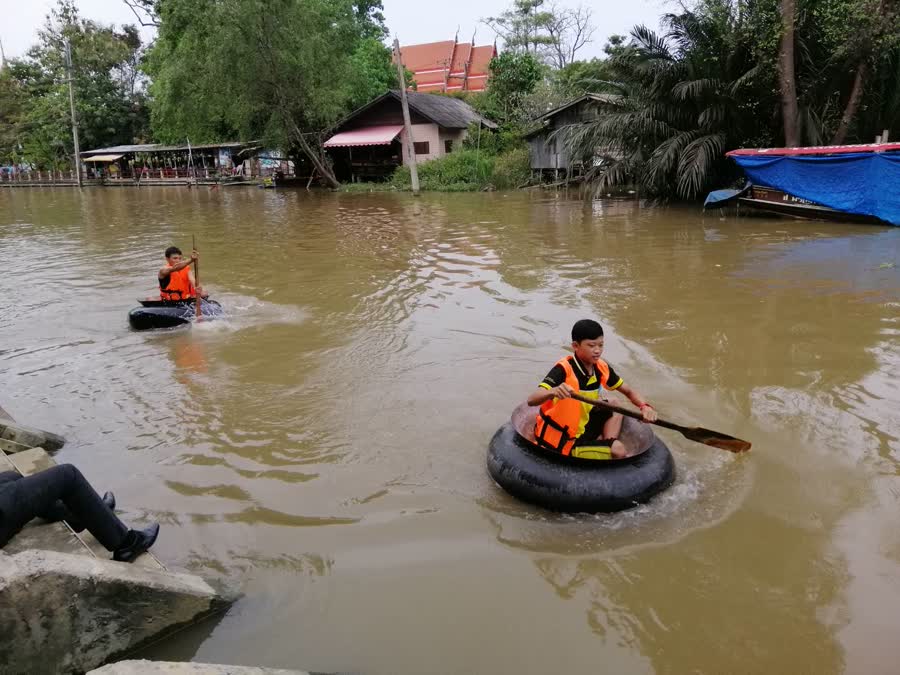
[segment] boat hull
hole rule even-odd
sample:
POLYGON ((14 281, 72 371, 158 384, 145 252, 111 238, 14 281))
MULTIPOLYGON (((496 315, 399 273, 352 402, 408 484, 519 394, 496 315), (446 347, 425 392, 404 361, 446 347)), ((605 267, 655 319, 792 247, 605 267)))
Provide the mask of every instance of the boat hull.
POLYGON ((873 216, 849 213, 829 208, 795 196, 775 188, 754 185, 748 194, 739 197, 737 201, 740 207, 772 214, 802 219, 821 220, 874 224, 884 224, 881 220, 873 216))

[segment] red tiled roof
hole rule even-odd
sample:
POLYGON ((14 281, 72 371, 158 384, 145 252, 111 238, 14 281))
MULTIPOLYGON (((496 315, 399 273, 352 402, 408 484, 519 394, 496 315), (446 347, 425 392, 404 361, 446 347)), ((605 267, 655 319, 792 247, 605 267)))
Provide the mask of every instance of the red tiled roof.
POLYGON ((486 87, 490 61, 497 53, 494 45, 476 46, 469 43, 458 43, 454 41, 444 41, 401 47, 401 58, 405 67, 413 73, 418 91, 483 91, 486 87))
POLYGON ((469 72, 470 75, 487 75, 489 71, 489 66, 490 62, 496 55, 496 48, 492 45, 473 47, 472 54, 471 64, 469 72))

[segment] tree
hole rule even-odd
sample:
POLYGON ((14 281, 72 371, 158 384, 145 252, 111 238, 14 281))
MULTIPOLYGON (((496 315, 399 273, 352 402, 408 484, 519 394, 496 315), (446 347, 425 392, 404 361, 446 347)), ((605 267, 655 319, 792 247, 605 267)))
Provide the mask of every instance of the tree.
POLYGON ((779 50, 779 80, 781 99, 782 118, 785 147, 796 147, 799 143, 798 116, 798 106, 795 67, 795 44, 796 0, 780 0, 779 7, 782 24, 782 31, 779 50))
POLYGON ((322 151, 322 133, 361 100, 391 82, 389 54, 376 44, 384 32, 380 0, 168 0, 160 5, 160 30, 145 66, 152 79, 152 126, 160 140, 173 141, 190 137, 199 141, 219 141, 230 137, 257 138, 286 149, 294 148, 307 159, 330 186, 339 185, 322 151))
POLYGON ((562 68, 575 60, 577 52, 590 42, 595 29, 591 22, 592 9, 582 6, 572 10, 556 4, 547 4, 546 0, 514 0, 512 8, 495 17, 489 17, 483 20, 504 42, 505 51, 531 54, 543 62, 557 68, 562 68))
POLYGON ((27 102, 27 98, 18 81, 13 77, 11 69, 3 67, 0 71, 0 163, 18 164, 21 159, 21 138, 24 112, 27 102))
POLYGON ((761 71, 751 55, 755 38, 746 18, 727 0, 707 0, 695 9, 664 17, 667 33, 662 37, 640 25, 632 33, 633 44, 613 57, 611 65, 620 77, 614 85, 617 94, 601 106, 597 119, 564 128, 561 133, 572 155, 590 160, 598 153, 606 157, 606 164, 589 176, 602 190, 613 185, 635 184, 646 194, 653 196, 693 198, 735 171, 723 156, 726 150, 746 144, 763 145, 769 140, 765 111, 770 108, 761 71))
POLYGON ((547 29, 550 39, 549 61, 556 68, 564 68, 575 61, 577 53, 591 41, 595 28, 591 22, 592 10, 582 5, 572 10, 561 8, 554 5, 549 13, 550 16, 547 21, 547 29))
POLYGON ((20 116, 19 133, 23 157, 36 165, 56 168, 70 165, 73 150, 71 136, 69 104, 63 55, 65 42, 70 43, 73 57, 73 79, 76 92, 76 110, 83 146, 87 148, 133 142, 146 134, 148 120, 142 82, 137 66, 142 54, 142 46, 137 30, 130 26, 120 31, 82 18, 73 0, 58 0, 38 36, 38 43, 28 51, 25 58, 10 63, 9 72, 25 99, 20 116))
POLYGON ((126 6, 128 6, 141 26, 148 27, 159 27, 159 5, 162 0, 122 0, 126 6))
POLYGON ((529 95, 533 93, 544 76, 544 69, 535 57, 529 53, 517 53, 505 51, 490 61, 487 90, 483 100, 479 107, 486 116, 508 126, 523 123, 531 117, 525 103, 529 95))

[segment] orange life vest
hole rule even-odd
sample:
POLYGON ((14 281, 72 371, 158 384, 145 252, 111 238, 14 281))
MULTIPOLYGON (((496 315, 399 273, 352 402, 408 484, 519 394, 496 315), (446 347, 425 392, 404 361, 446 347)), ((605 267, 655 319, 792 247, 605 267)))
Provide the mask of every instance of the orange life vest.
MULTIPOLYGON (((567 456, 570 455, 577 439, 583 432, 592 406, 574 399, 559 399, 553 398, 542 404, 536 418, 535 435, 538 446, 567 456)), ((608 383, 609 367, 602 359, 595 362, 595 372, 600 384, 597 390, 581 391, 578 379, 569 358, 578 358, 567 356, 556 363, 565 370, 565 382, 575 391, 585 396, 593 398, 598 397, 601 390, 608 383)))
POLYGON ((189 277, 190 267, 186 267, 182 269, 173 272, 167 277, 159 279, 160 291, 160 295, 163 300, 178 300, 192 298, 196 295, 194 286, 191 282, 189 277))

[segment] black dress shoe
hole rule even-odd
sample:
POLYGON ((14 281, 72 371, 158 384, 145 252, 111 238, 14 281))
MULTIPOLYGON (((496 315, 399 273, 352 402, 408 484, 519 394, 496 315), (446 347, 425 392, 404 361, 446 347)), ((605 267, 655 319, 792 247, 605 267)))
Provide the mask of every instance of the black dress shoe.
POLYGON ((116 499, 113 493, 108 491, 103 495, 102 500, 111 511, 114 511, 116 506, 116 499))
POLYGON ((141 554, 147 551, 155 542, 159 533, 159 524, 155 523, 142 530, 129 530, 121 546, 113 552, 113 560, 123 562, 132 562, 141 554))

